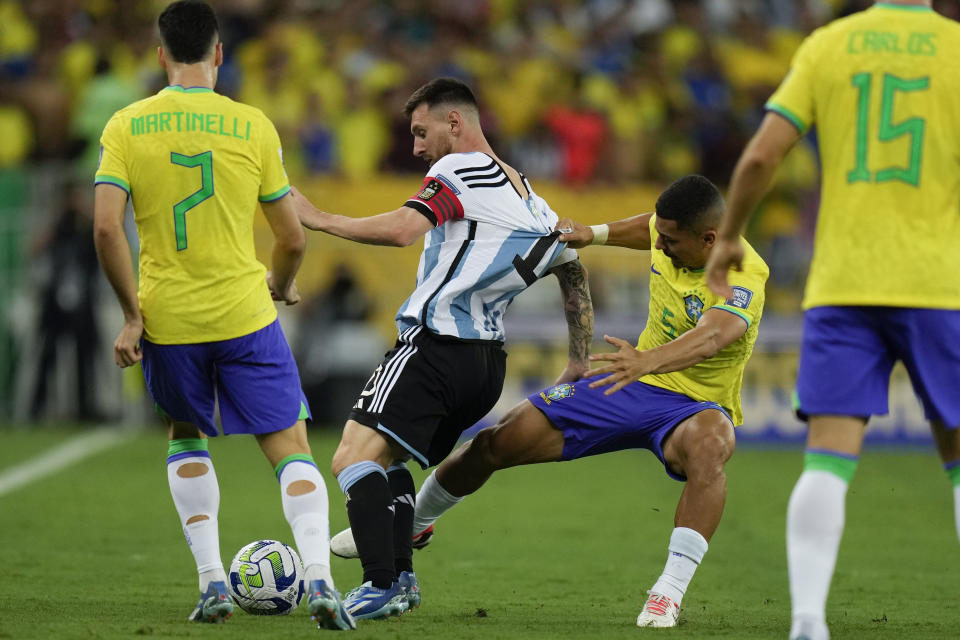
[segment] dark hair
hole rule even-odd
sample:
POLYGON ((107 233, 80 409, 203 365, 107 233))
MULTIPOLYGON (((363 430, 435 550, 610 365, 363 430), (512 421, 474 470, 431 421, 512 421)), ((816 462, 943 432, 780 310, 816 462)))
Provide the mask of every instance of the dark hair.
POLYGON ((409 118, 414 110, 421 104, 426 103, 429 109, 440 104, 467 105, 477 109, 477 102, 471 89, 463 82, 454 78, 446 77, 442 77, 432 80, 415 91, 407 101, 403 109, 403 115, 409 118))
POLYGON ((167 6, 159 16, 158 23, 162 41, 170 57, 176 62, 187 64, 199 62, 208 56, 215 39, 219 34, 218 22, 212 7, 201 0, 180 0, 167 6))
POLYGON ((699 232, 719 222, 719 215, 722 211, 723 200, 720 191, 711 181, 701 175, 691 174, 676 180, 660 194, 655 206, 656 215, 664 219, 676 221, 678 229, 699 232))

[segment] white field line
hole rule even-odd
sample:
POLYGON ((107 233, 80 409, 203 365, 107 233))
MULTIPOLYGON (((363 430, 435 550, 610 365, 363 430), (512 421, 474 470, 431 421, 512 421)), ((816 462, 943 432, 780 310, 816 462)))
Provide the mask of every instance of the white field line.
POLYGON ((54 474, 83 459, 124 442, 134 434, 137 430, 102 427, 73 438, 46 452, 15 466, 0 472, 0 498, 38 479, 54 474))

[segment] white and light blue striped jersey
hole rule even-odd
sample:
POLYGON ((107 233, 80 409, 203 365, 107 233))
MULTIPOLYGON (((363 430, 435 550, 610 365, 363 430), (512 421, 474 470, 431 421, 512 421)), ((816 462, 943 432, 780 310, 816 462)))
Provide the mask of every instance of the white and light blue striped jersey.
POLYGON ((416 288, 397 313, 396 320, 399 333, 420 324, 434 333, 467 340, 504 341, 503 314, 515 296, 532 284, 550 268, 578 258, 576 252, 559 242, 553 230, 559 218, 544 199, 535 194, 528 181, 522 177, 529 197, 524 199, 510 181, 502 166, 487 154, 471 152, 446 155, 433 165, 424 180, 421 191, 405 203, 433 221, 437 226, 426 235, 418 269, 416 288))

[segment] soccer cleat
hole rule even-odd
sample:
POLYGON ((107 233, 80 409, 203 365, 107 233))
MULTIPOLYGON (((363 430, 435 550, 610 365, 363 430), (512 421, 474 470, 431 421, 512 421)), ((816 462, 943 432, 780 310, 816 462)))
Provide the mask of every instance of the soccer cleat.
POLYGON ((211 581, 206 591, 201 594, 198 604, 188 618, 188 621, 212 623, 222 623, 233 614, 234 605, 229 596, 225 582, 221 581, 211 581))
POLYGON ((334 630, 349 630, 356 629, 356 624, 352 616, 346 609, 339 593, 334 589, 328 586, 324 580, 314 580, 309 583, 307 591, 308 597, 307 603, 309 614, 317 623, 319 628, 334 630))
POLYGON ((679 606, 668 597, 654 592, 648 591, 649 596, 642 610, 637 619, 637 626, 642 627, 653 627, 664 628, 676 626, 679 613, 679 606))
MULTIPOLYGON (((333 554, 339 557, 349 559, 358 558, 359 556, 353 536, 351 528, 347 528, 332 537, 330 541, 330 549, 333 554)), ((434 534, 434 526, 430 525, 428 528, 413 536, 412 541, 413 548, 419 550, 427 546, 431 541, 434 534)))
POLYGON ((368 581, 348 592, 343 602, 345 609, 356 619, 382 619, 401 616, 408 608, 407 596, 405 591, 398 582, 394 582, 388 590, 375 587, 368 581))
POLYGON ((434 534, 434 526, 431 524, 428 528, 413 536, 413 543, 412 545, 414 549, 419 550, 429 545, 434 534))
POLYGON ((408 606, 408 611, 419 607, 422 599, 421 592, 415 573, 411 571, 402 571, 398 578, 398 582, 405 593, 408 606))

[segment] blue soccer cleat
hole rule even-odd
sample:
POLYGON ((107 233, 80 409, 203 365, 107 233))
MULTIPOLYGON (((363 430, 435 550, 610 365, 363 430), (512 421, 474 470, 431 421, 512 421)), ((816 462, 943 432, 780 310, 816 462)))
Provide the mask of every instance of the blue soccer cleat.
POLYGON ((225 582, 221 581, 211 581, 205 593, 201 594, 198 604, 194 610, 188 618, 190 622, 222 623, 232 615, 234 607, 233 603, 229 596, 225 582))
POLYGON ((400 573, 398 580, 399 584, 405 593, 409 611, 420 606, 422 597, 419 585, 415 573, 411 571, 405 571, 400 573))
POLYGON ((348 592, 343 603, 347 611, 356 619, 382 619, 401 616, 408 608, 407 596, 405 591, 398 582, 394 582, 388 590, 375 587, 368 581, 348 592))
POLYGON ((314 580, 309 583, 307 591, 307 605, 310 615, 317 623, 319 628, 334 630, 352 630, 357 628, 353 617, 346 609, 339 593, 334 589, 328 586, 324 580, 314 580))

